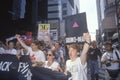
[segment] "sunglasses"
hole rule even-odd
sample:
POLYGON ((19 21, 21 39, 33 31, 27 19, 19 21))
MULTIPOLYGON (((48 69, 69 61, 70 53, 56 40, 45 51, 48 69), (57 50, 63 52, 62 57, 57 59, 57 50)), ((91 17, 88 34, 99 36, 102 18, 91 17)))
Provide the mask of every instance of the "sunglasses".
POLYGON ((52 56, 52 54, 47 54, 47 56, 52 56))

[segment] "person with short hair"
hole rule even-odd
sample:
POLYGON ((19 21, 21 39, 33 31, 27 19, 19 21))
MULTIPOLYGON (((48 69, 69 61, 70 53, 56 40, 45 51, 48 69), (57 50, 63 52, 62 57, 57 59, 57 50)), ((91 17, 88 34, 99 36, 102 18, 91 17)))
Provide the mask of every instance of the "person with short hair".
POLYGON ((43 66, 44 67, 50 69, 52 69, 54 71, 58 71, 62 72, 62 68, 61 70, 59 63, 55 61, 55 54, 52 50, 48 50, 46 57, 47 55, 47 62, 46 60, 43 66))
POLYGON ((102 56, 101 60, 102 64, 105 64, 106 66, 107 71, 111 79, 112 80, 116 80, 117 76, 118 77, 120 67, 119 63, 120 65, 120 52, 118 50, 114 50, 112 47, 112 43, 108 41, 106 41, 104 45, 105 47, 105 51, 106 51, 102 56), (119 59, 118 60, 118 58, 119 58, 119 59))
POLYGON ((64 57, 65 54, 61 46, 61 43, 58 41, 56 41, 55 44, 54 49, 52 49, 55 53, 55 60, 59 63, 61 68, 64 70, 65 60, 65 55, 64 57))
POLYGON ((98 73, 99 74, 99 62, 98 59, 100 59, 102 55, 101 51, 99 50, 99 48, 97 48, 97 42, 96 41, 93 41, 91 42, 91 46, 88 52, 88 64, 90 65, 88 67, 90 67, 90 72, 91 72, 91 80, 98 80, 99 79, 98 73), (98 58, 99 57, 99 58, 98 58))
POLYGON ((7 54, 16 55, 17 57, 17 50, 15 48, 15 43, 13 41, 10 41, 6 42, 7 46, 6 44, 7 48, 5 50, 6 55, 7 54))
POLYGON ((42 66, 44 61, 45 61, 45 56, 43 52, 39 49, 39 41, 37 40, 32 41, 31 45, 29 46, 31 47, 28 46, 23 42, 22 41, 20 38, 20 35, 16 34, 16 36, 15 36, 20 43, 22 47, 26 50, 27 53, 24 54, 29 55, 30 55, 31 63, 32 61, 32 66, 34 67, 38 65, 42 66))
POLYGON ((66 75, 69 71, 70 72, 72 76, 71 76, 70 80, 88 80, 87 77, 87 53, 89 49, 90 45, 90 43, 91 39, 89 34, 88 33, 84 33, 83 36, 83 37, 85 40, 84 46, 80 57, 78 57, 79 48, 78 47, 76 44, 72 44, 68 46, 68 50, 70 50, 68 52, 70 60, 67 60, 66 65, 66 69, 65 73, 66 75))

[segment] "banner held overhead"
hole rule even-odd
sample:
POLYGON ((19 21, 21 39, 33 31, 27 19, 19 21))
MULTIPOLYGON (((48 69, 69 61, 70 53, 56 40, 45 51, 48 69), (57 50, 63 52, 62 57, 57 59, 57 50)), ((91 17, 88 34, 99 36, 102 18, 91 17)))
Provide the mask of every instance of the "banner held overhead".
POLYGON ((85 33, 88 32, 87 24, 86 19, 86 13, 78 13, 80 14, 73 15, 66 17, 65 21, 65 25, 66 29, 65 28, 66 32, 66 39, 65 37, 66 44, 76 43, 83 42, 84 41, 82 36, 84 32, 85 33))

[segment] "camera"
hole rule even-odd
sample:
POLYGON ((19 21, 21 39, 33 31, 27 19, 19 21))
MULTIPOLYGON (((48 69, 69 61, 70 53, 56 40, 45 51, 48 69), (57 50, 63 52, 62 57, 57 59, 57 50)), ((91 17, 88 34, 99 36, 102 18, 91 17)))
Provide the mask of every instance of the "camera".
POLYGON ((109 59, 106 63, 107 68, 108 67, 111 66, 111 59, 109 59))
POLYGON ((106 63, 107 68, 109 66, 111 66, 111 63, 106 63))

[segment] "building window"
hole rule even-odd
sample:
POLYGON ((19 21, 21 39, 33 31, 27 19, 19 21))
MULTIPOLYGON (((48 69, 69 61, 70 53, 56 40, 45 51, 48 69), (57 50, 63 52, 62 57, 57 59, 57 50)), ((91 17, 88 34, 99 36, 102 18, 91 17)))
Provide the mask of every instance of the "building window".
POLYGON ((65 4, 64 2, 62 5, 62 8, 66 8, 67 6, 66 2, 65 4))
POLYGON ((51 6, 58 6, 60 4, 48 4, 49 8, 51 6))
POLYGON ((67 15, 67 11, 65 10, 64 9, 62 14, 64 15, 67 15))

